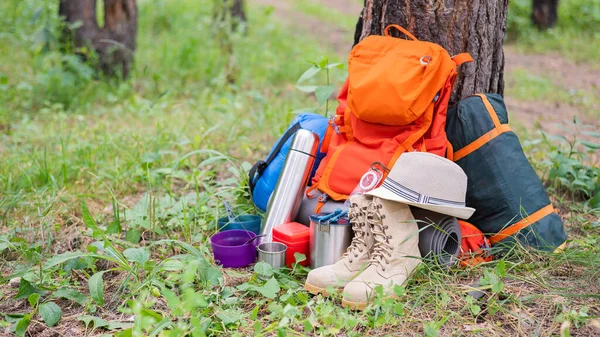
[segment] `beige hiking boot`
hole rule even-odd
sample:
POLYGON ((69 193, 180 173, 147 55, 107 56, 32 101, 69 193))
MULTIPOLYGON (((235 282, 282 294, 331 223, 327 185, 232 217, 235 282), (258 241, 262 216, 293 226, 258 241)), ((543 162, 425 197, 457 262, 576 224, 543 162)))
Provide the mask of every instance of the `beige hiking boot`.
POLYGON ((365 221, 367 207, 370 203, 371 197, 361 196, 352 196, 350 199, 351 204, 348 214, 351 225, 354 232, 354 236, 345 254, 334 264, 318 268, 309 272, 304 287, 308 291, 313 294, 321 293, 327 296, 326 290, 329 285, 337 289, 341 289, 364 269, 368 263, 373 245, 374 241, 373 236, 368 226, 365 221))
POLYGON ((375 197, 372 203, 368 208, 366 221, 371 227, 375 242, 369 265, 362 273, 346 285, 343 292, 342 305, 354 309, 363 310, 374 297, 374 289, 376 285, 382 285, 386 296, 395 297, 393 290, 393 285, 403 285, 421 261, 418 244, 419 236, 417 223, 407 205, 375 197))

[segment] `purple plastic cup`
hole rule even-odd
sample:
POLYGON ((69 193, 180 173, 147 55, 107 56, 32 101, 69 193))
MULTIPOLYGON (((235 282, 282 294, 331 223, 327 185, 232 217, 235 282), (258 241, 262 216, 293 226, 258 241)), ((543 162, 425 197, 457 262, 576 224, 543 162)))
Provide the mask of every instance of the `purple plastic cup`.
POLYGON ((245 267, 255 262, 256 258, 256 244, 257 240, 247 244, 243 244, 257 235, 251 231, 243 230, 228 230, 217 233, 210 238, 215 262, 227 268, 238 268, 245 267))

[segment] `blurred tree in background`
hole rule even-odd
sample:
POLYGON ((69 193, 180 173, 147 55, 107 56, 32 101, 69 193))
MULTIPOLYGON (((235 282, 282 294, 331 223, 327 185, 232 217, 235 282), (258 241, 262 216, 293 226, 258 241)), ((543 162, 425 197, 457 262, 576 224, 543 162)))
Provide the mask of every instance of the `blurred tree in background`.
POLYGON ((229 0, 230 4, 229 3, 231 14, 231 16, 238 20, 234 20, 233 23, 235 25, 237 21, 244 22, 246 22, 246 15, 244 7, 244 1, 242 0, 229 0))
POLYGON ((558 17, 558 8, 559 0, 533 0, 533 4, 532 19, 533 23, 539 28, 537 29, 543 30, 554 27, 556 25, 558 17))
POLYGON ((91 48, 97 53, 98 57, 97 65, 104 73, 110 76, 114 75, 127 77, 132 66, 134 54, 136 47, 137 23, 137 6, 135 0, 103 0, 104 13, 100 13, 103 22, 98 21, 97 0, 61 0, 59 6, 59 14, 65 18, 66 25, 63 34, 68 46, 73 46, 77 48, 91 48))
POLYGON ((225 68, 226 79, 228 83, 235 83, 239 72, 239 68, 236 60, 234 56, 234 46, 231 37, 232 33, 237 30, 245 31, 247 18, 244 6, 244 0, 213 0, 214 6, 214 24, 217 34, 215 37, 220 46, 222 57, 226 58, 227 62, 225 68))

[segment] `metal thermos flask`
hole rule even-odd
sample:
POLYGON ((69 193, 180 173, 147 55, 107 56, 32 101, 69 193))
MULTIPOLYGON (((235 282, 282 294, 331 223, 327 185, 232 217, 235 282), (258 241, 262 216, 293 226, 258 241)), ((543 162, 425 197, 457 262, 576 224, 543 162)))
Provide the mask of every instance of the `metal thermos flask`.
POLYGON ((260 242, 272 242, 272 231, 274 227, 294 220, 298 212, 299 206, 310 176, 319 144, 319 138, 317 134, 307 130, 301 129, 296 132, 289 151, 287 155, 276 186, 268 202, 266 215, 262 227, 261 234, 266 234, 260 242))

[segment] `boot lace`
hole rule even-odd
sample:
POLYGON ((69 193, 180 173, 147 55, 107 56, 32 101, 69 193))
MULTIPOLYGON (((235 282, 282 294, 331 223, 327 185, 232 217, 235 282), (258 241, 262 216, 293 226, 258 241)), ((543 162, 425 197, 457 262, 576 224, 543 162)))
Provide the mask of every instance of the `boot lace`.
POLYGON ((341 258, 349 257, 349 262, 352 263, 354 258, 358 258, 359 254, 363 253, 366 246, 366 242, 364 239, 365 232, 358 218, 360 216, 364 214, 363 212, 357 203, 351 203, 349 211, 348 216, 354 232, 354 236, 348 248, 341 258))
POLYGON ((385 264, 389 264, 389 260, 392 256, 393 247, 388 243, 391 237, 385 233, 389 226, 383 224, 383 220, 386 216, 381 214, 380 210, 383 206, 380 204, 373 202, 369 205, 369 208, 367 214, 367 222, 370 227, 374 237, 374 245, 373 252, 370 259, 370 264, 381 266, 383 271, 385 271, 385 264))

